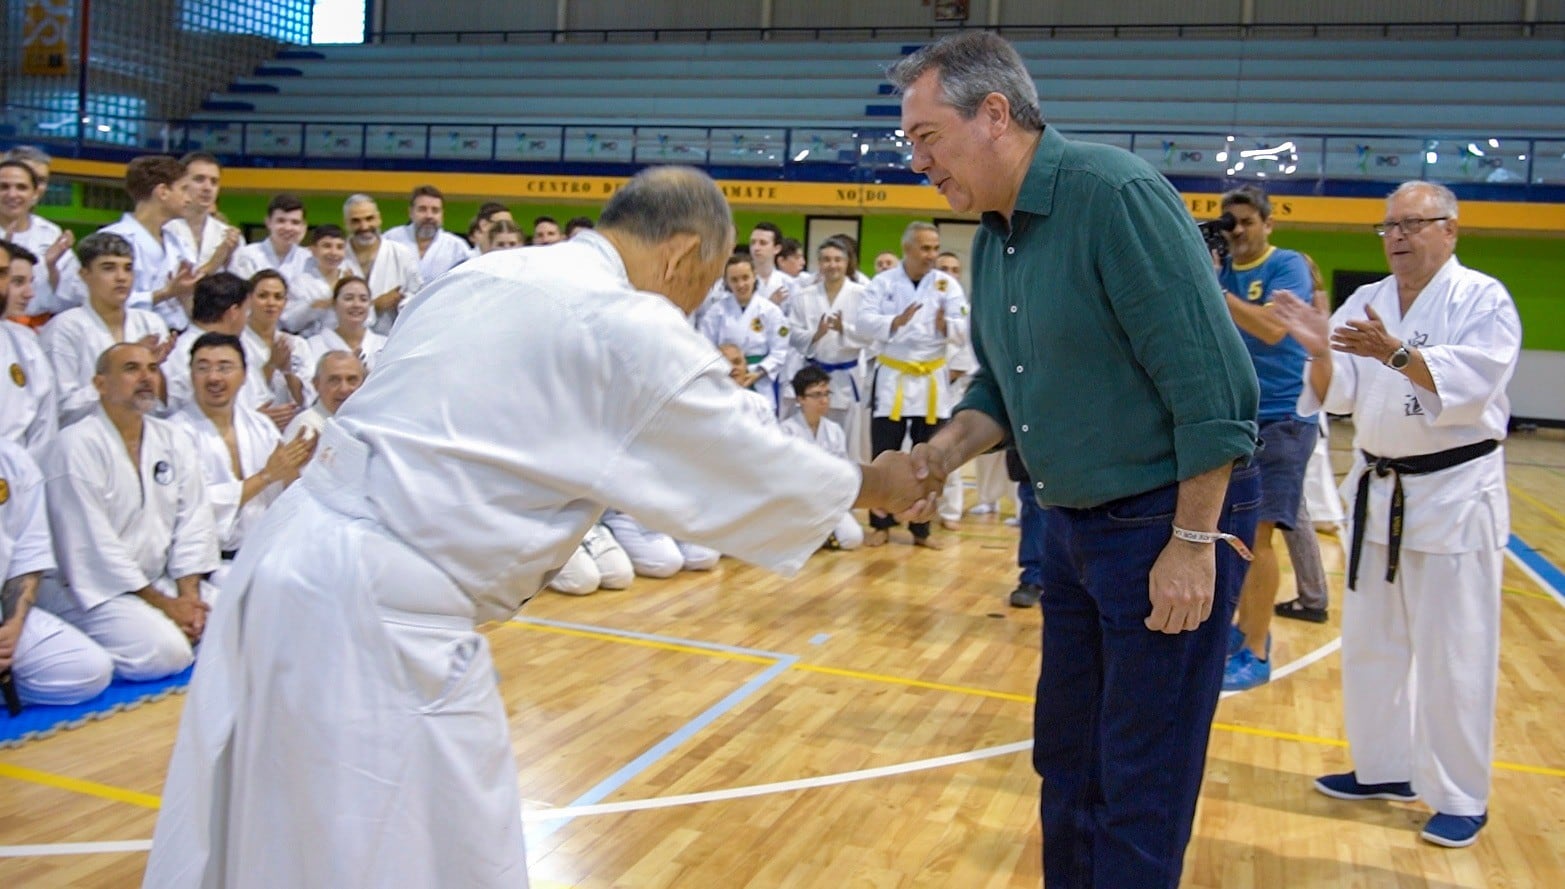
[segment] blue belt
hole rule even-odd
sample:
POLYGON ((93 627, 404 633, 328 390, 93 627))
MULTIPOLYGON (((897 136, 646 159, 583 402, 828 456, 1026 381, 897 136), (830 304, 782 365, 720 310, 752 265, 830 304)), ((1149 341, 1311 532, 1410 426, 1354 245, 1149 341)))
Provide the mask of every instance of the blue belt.
MULTIPOLYGON (((811 358, 808 362, 826 372, 848 371, 859 366, 859 359, 854 359, 846 362, 834 363, 827 363, 811 358)), ((850 376, 849 378, 855 403, 861 401, 856 379, 850 376)))

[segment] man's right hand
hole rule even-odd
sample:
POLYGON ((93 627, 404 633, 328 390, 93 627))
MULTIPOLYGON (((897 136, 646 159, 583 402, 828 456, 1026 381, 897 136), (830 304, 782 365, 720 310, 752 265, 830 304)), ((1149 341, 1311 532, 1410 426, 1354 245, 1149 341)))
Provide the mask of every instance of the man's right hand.
POLYGON ((169 597, 156 592, 149 596, 142 597, 164 613, 186 636, 192 644, 199 641, 204 630, 207 615, 211 607, 198 597, 192 596, 169 597))
POLYGON ((398 308, 402 297, 401 289, 399 285, 374 298, 373 305, 377 312, 386 313, 394 311, 398 308))
POLYGON ((908 454, 898 451, 884 451, 869 465, 864 467, 860 493, 854 508, 868 508, 892 514, 900 514, 922 508, 926 502, 937 502, 944 483, 943 474, 938 481, 928 474, 921 478, 914 470, 913 462, 908 454))
POLYGON ((896 316, 892 320, 890 329, 892 334, 894 334, 905 325, 909 323, 922 307, 922 303, 915 302, 911 304, 896 316))
POLYGON ((1286 289, 1278 289, 1272 293, 1271 309, 1276 319, 1286 325, 1289 333, 1301 344, 1309 355, 1315 358, 1325 358, 1330 355, 1330 316, 1286 289))

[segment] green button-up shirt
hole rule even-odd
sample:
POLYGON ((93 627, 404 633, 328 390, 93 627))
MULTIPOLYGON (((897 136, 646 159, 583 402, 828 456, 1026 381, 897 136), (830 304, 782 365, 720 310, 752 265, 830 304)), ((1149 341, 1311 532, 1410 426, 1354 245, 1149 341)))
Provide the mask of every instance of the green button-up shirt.
POLYGON ((981 365, 957 411, 977 409, 999 421, 1020 452, 1041 505, 1092 507, 1196 476, 1254 451, 1259 392, 1255 372, 1221 295, 1208 253, 1178 193, 1148 163, 1118 148, 1069 141, 1047 127, 1022 185, 1012 218, 986 212, 972 251, 972 336, 981 365))

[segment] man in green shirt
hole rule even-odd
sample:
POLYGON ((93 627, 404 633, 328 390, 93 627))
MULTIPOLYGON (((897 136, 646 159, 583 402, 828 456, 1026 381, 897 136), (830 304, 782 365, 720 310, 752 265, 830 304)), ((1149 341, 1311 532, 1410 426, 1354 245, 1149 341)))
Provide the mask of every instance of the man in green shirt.
POLYGON ((1116 148, 1068 141, 1043 124, 1034 83, 1013 47, 995 35, 976 31, 947 38, 900 61, 887 75, 902 93, 902 129, 913 145, 912 169, 926 175, 955 211, 984 214, 973 250, 973 343, 982 366, 947 426, 914 452, 914 462, 936 479, 1003 443, 1018 447, 1045 515, 1043 659, 1035 712, 1034 764, 1041 777, 1047 887, 1177 887, 1199 792, 1209 732, 1221 684, 1227 634, 1256 526, 1257 476, 1248 459, 1255 447, 1258 390, 1255 373, 1211 273, 1211 260, 1178 193, 1147 163, 1116 148))

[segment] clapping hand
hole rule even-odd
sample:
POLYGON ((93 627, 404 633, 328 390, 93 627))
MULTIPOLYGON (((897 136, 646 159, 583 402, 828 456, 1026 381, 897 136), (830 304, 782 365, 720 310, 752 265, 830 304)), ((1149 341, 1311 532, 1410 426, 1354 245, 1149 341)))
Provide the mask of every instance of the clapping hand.
POLYGON ((1328 356, 1330 345, 1330 317, 1285 288, 1273 292, 1270 306, 1274 316, 1288 328, 1288 332, 1302 345, 1308 354, 1316 358, 1328 356))
POLYGON ((1384 363, 1404 344, 1388 332, 1382 320, 1371 306, 1365 304, 1366 320, 1347 320, 1346 325, 1331 332, 1331 345, 1334 350, 1357 356, 1371 358, 1384 363))

